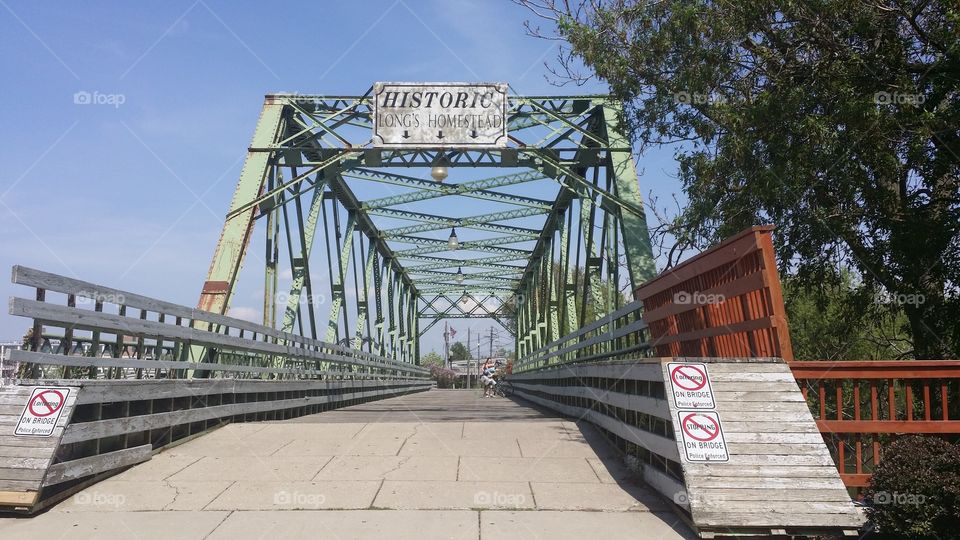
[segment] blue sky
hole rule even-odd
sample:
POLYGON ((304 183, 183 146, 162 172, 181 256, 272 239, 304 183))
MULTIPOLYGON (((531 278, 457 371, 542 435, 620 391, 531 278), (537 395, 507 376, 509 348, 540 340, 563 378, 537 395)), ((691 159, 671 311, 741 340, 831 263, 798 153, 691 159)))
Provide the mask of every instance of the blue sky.
MULTIPOLYGON (((604 85, 557 89, 546 82, 544 62, 554 58, 557 44, 525 36, 523 22, 530 14, 507 0, 393 0, 362 2, 294 2, 284 3, 197 1, 178 2, 61 4, 0 0, 0 66, 4 74, 0 111, 0 266, 26 265, 187 305, 195 305, 265 93, 280 92, 361 94, 375 81, 504 81, 520 94, 601 93, 604 85), (75 105, 74 95, 88 91, 100 104, 75 105)), ((666 200, 680 190, 671 149, 653 149, 641 158, 641 192, 666 200)), ((0 340, 22 336, 29 323, 3 313, 0 317, 0 340)), ((237 315, 258 305, 255 291, 236 296, 237 315)), ((440 349, 440 328, 425 336, 423 350, 440 349)), ((4 297, 31 293, 2 279, 0 289, 4 297)), ((474 331, 489 332, 489 320, 474 324, 474 331)), ((468 324, 459 322, 457 337, 465 336, 468 324)))

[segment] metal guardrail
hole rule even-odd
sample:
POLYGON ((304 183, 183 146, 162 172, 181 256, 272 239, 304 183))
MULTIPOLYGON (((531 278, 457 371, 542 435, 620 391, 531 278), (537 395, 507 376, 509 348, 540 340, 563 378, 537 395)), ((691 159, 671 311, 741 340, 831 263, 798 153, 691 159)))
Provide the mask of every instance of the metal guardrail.
POLYGON ((12 282, 36 288, 36 299, 11 298, 10 314, 34 319, 31 350, 11 351, 11 361, 21 363, 21 376, 28 378, 203 378, 330 379, 420 379, 428 377, 428 371, 422 367, 351 348, 303 337, 246 321, 21 266, 14 266, 12 282), (63 293, 66 299, 65 307, 47 301, 48 292, 63 293), (60 341, 54 348, 50 341, 60 341))

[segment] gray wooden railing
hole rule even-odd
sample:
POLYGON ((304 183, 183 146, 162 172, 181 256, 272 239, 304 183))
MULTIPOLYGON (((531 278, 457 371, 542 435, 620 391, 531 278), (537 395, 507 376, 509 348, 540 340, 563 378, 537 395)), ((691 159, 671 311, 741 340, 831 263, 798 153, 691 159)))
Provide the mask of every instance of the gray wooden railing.
POLYGON ((580 364, 622 358, 626 355, 648 356, 649 347, 647 327, 641 317, 643 304, 639 301, 635 301, 575 331, 545 345, 536 350, 517 359, 513 369, 517 373, 537 370, 561 364, 580 364))
POLYGON ((214 377, 280 379, 416 379, 428 377, 427 369, 371 353, 284 332, 247 321, 204 311, 21 266, 14 266, 12 283, 36 288, 35 300, 14 297, 10 303, 10 314, 34 319, 30 350, 12 351, 10 360, 28 366, 20 374, 27 378, 209 378, 214 377), (51 303, 48 293, 62 293, 66 305, 51 303))

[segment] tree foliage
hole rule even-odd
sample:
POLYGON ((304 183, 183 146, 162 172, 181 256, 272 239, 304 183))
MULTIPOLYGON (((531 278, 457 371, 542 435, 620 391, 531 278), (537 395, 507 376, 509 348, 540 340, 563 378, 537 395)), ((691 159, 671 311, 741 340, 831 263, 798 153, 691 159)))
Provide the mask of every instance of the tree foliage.
POLYGON ((854 268, 866 291, 924 298, 923 302, 902 304, 916 358, 942 358, 960 355, 960 302, 957 291, 960 275, 960 8, 954 0, 742 0, 734 3, 703 0, 590 0, 586 1, 516 0, 556 26, 559 38, 570 43, 558 70, 570 82, 585 79, 571 67, 578 61, 610 85, 612 94, 627 104, 622 119, 640 145, 678 143, 679 177, 690 203, 660 231, 676 238, 681 249, 701 249, 748 226, 774 222, 780 264, 804 286, 834 280, 838 264, 854 268))
POLYGON ((435 366, 443 366, 444 362, 442 356, 435 351, 431 350, 430 352, 422 356, 420 360, 420 365, 426 367, 435 366))
POLYGON ((460 361, 472 359, 471 353, 463 343, 458 341, 454 343, 450 346, 449 355, 449 359, 452 361, 460 361))
POLYGON ((905 317, 902 310, 874 309, 850 272, 843 272, 838 279, 813 286, 800 284, 797 280, 789 277, 783 281, 783 292, 795 360, 883 360, 907 358, 911 353, 908 335, 905 331, 905 317))

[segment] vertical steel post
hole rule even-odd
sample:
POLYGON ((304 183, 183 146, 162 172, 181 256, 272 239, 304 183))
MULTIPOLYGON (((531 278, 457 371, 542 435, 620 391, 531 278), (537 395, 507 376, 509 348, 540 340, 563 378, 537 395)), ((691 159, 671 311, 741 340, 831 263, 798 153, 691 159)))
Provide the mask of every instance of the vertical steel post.
MULTIPOLYGON (((226 312, 234 290, 235 283, 249 244, 257 208, 251 207, 225 221, 198 303, 198 309, 222 314, 226 312)), ((229 209, 230 213, 244 206, 261 192, 268 168, 275 153, 264 149, 276 144, 282 121, 284 102, 269 96, 264 103, 244 165, 229 209)))
MULTIPOLYGON (((613 179, 616 195, 625 202, 638 209, 644 209, 644 203, 639 188, 639 184, 630 141, 622 130, 618 120, 618 112, 610 101, 602 105, 606 138, 610 147, 609 172, 613 179)), ((619 212, 625 252, 632 290, 644 282, 654 278, 656 273, 648 227, 645 217, 622 209, 619 212)))

